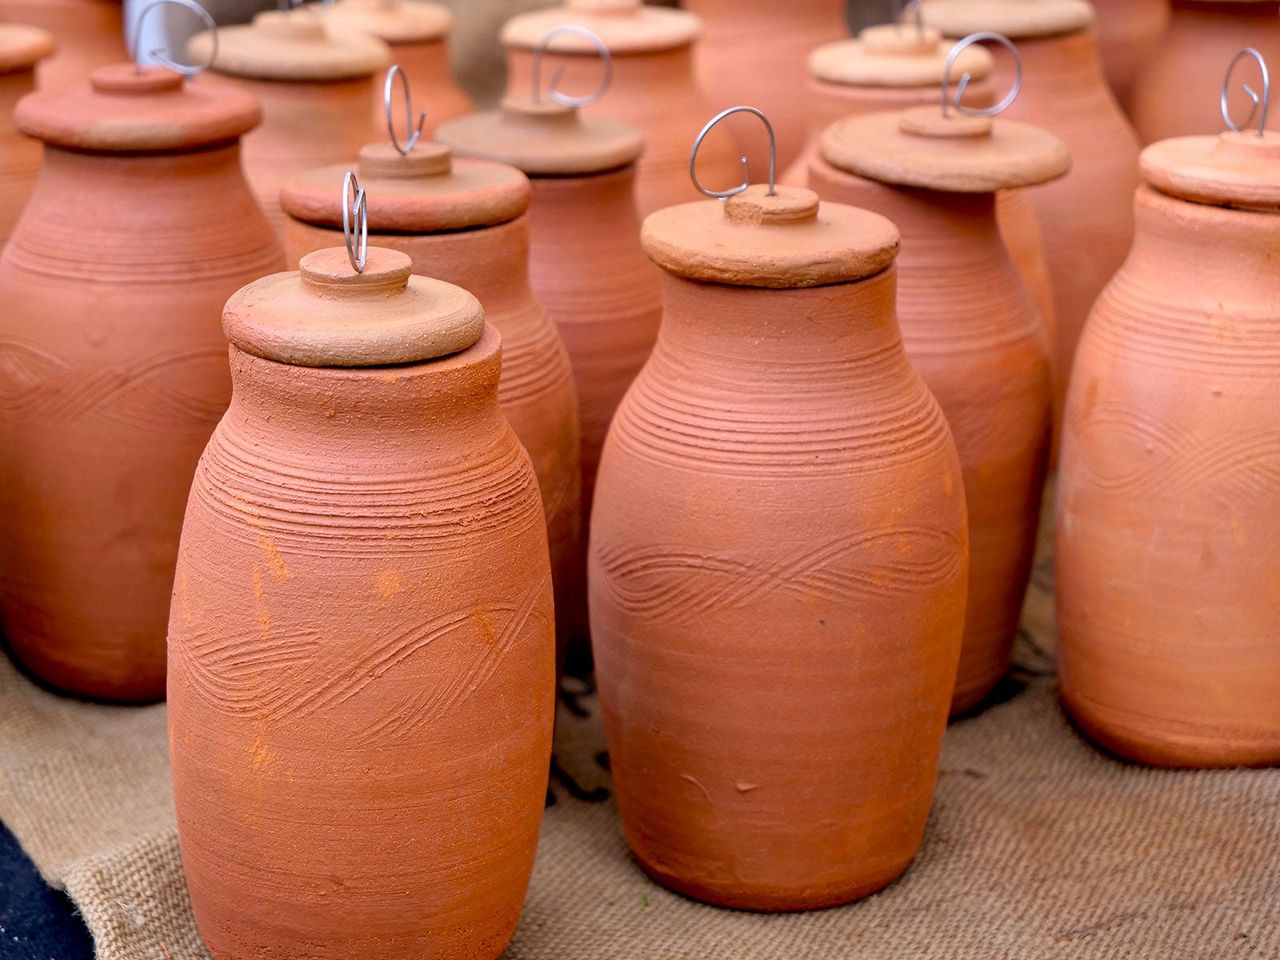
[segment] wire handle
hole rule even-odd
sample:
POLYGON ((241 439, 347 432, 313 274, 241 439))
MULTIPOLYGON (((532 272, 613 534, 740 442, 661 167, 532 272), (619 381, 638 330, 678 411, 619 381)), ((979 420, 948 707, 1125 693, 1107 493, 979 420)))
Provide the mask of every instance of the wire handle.
POLYGON ((562 63, 553 75, 547 91, 548 98, 561 105, 576 108, 586 107, 598 101, 607 91, 613 78, 613 67, 612 54, 601 38, 594 32, 584 27, 573 25, 554 28, 545 35, 534 50, 532 62, 532 98, 535 103, 542 102, 541 73, 542 60, 553 40, 560 36, 571 35, 583 37, 594 45, 602 63, 603 73, 600 85, 592 94, 584 97, 574 97, 560 91, 558 87, 566 68, 562 63))
POLYGON ((770 145, 769 179, 768 196, 776 196, 776 170, 777 152, 776 139, 773 127, 765 114, 759 109, 749 106, 736 106, 722 111, 709 121, 697 136, 690 155, 689 168, 690 177, 696 189, 706 196, 718 199, 726 199, 741 193, 750 187, 750 176, 748 159, 745 155, 740 157, 744 178, 742 184, 724 191, 715 191, 707 189, 700 183, 696 171, 697 155, 704 140, 708 134, 716 125, 729 116, 741 112, 746 112, 758 117, 764 124, 768 132, 770 145))
POLYGON ((142 73, 143 65, 139 59, 139 46, 145 21, 151 12, 163 6, 177 6, 197 14, 203 21, 207 30, 211 35, 211 49, 207 60, 204 64, 194 65, 178 63, 169 57, 164 47, 160 47, 147 51, 147 55, 161 66, 187 77, 193 77, 212 67, 217 58, 219 45, 217 24, 207 10, 192 0, 152 0, 140 13, 134 22, 132 41, 129 46, 129 57, 134 62, 137 72, 142 73))
POLYGON ((1249 128, 1260 107, 1261 115, 1258 130, 1259 136, 1264 136, 1270 102, 1270 84, 1269 71, 1264 57, 1256 48, 1246 47, 1238 52, 1231 61, 1223 80, 1220 97, 1220 105, 1222 116, 1227 126, 1231 131, 1240 132, 1249 128), (1252 102, 1252 108, 1242 127, 1238 125, 1232 119, 1229 103, 1229 95, 1231 79, 1237 65, 1243 59, 1251 57, 1257 62, 1260 69, 1263 85, 1261 97, 1249 84, 1242 84, 1243 89, 1252 102))
POLYGON ((949 117, 949 107, 954 107, 958 113, 973 116, 994 116, 1007 110, 1018 97, 1023 83, 1023 66, 1020 54, 1011 40, 1001 34, 993 32, 978 32, 961 39, 951 50, 946 61, 941 82, 942 100, 942 117, 949 117), (962 75, 953 99, 950 93, 952 71, 959 55, 971 45, 985 41, 1000 43, 1012 53, 1015 66, 1015 81, 1013 87, 1003 99, 994 105, 986 108, 965 107, 962 102, 973 76, 967 71, 962 75))
POLYGON ((367 198, 365 189, 360 186, 356 174, 350 170, 344 175, 342 202, 342 221, 344 241, 352 267, 359 273, 363 271, 367 262, 368 250, 368 221, 367 198), (354 229, 351 223, 355 220, 354 229))
POLYGON ((894 0, 894 22, 900 35, 903 24, 909 16, 914 19, 918 41, 923 42, 926 38, 925 26, 921 4, 921 0, 894 0))
POLYGON ((403 156, 408 156, 420 140, 427 115, 426 111, 421 111, 418 116, 416 128, 413 121, 413 112, 410 85, 406 74, 397 63, 387 70, 384 86, 384 105, 387 128, 393 147, 403 156), (393 104, 393 84, 397 75, 401 82, 404 104, 407 141, 402 145, 399 140, 394 119, 393 104))

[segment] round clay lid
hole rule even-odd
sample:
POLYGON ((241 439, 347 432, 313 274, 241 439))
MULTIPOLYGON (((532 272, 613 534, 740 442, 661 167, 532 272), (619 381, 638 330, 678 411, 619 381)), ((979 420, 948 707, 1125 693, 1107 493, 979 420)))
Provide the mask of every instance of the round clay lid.
POLYGON ((775 196, 768 196, 768 186, 756 185, 724 201, 702 201, 665 208, 647 216, 642 229, 642 244, 649 257, 668 271, 686 278, 739 286, 774 288, 799 288, 856 281, 876 274, 891 266, 898 252, 900 235, 896 226, 880 215, 846 205, 820 202, 816 193, 805 188, 777 186, 775 196))
MULTIPOLYGON (((816 48, 809 57, 809 71, 814 78, 827 83, 845 86, 894 87, 916 87, 940 84, 947 57, 954 44, 942 40, 939 31, 926 27, 922 38, 913 25, 880 25, 863 29, 857 39, 832 42, 816 48)), ((988 78, 993 72, 994 60, 990 52, 978 45, 972 45, 961 52, 952 71, 956 83, 967 71, 975 81, 988 78)))
MULTIPOLYGON (((383 41, 356 30, 326 27, 324 19, 312 11, 302 8, 294 11, 267 11, 259 13, 250 24, 220 28, 218 35, 218 53, 212 69, 220 73, 255 79, 308 82, 334 81, 369 76, 391 64, 391 51, 383 41)), ((193 36, 188 45, 188 54, 192 62, 207 62, 212 40, 207 31, 193 36)))
POLYGON ((619 168, 634 162, 643 150, 643 138, 636 129, 619 122, 597 117, 584 118, 577 109, 549 101, 534 102, 529 98, 508 97, 498 111, 471 114, 446 121, 435 130, 437 140, 451 147, 458 155, 491 160, 509 164, 531 176, 567 176, 591 174, 619 168))
POLYGON ((990 31, 999 33, 1013 40, 1038 38, 1079 32, 1093 25, 1095 18, 1093 7, 1087 0, 923 0, 921 7, 926 22, 946 36, 958 38, 980 31, 990 31))
POLYGON ((336 28, 360 30, 388 43, 410 43, 435 41, 445 38, 453 29, 454 17, 448 8, 425 0, 340 0, 324 14, 336 28))
MULTIPOLYGON (((510 19, 502 30, 501 39, 506 46, 535 49, 552 29, 571 25, 584 27, 595 33, 614 56, 670 49, 690 44, 701 34, 701 19, 686 11, 648 6, 637 0, 570 0, 563 6, 526 13, 510 19)), ((572 53, 596 55, 596 49, 584 36, 562 35, 554 43, 555 54, 572 53)))
POLYGON ((411 274, 411 259, 402 252, 370 246, 364 272, 354 270, 345 247, 325 248, 302 258, 299 271, 274 274, 242 287, 226 303, 222 325, 227 338, 239 348, 262 358, 301 366, 341 368, 383 366, 424 361, 460 352, 478 342, 485 325, 483 308, 473 295, 455 285, 411 274))
MULTIPOLYGON (((420 144, 406 157, 389 144, 372 144, 361 150, 358 174, 360 183, 366 190, 369 231, 425 234, 495 225, 515 219, 527 210, 532 195, 527 177, 512 166, 484 160, 454 159, 448 146, 437 143, 420 144)), ((347 165, 309 170, 288 183, 280 193, 283 209, 296 219, 319 226, 341 227, 344 201, 340 190, 347 165)))
POLYGON ((845 118, 826 128, 819 143, 826 162, 849 173, 888 184, 959 193, 982 193, 1041 184, 1058 178, 1070 171, 1071 159, 1067 146, 1053 134, 1033 125, 985 116, 962 115, 954 110, 944 119, 938 106, 924 106, 901 112, 885 112, 845 118))
POLYGON ((1143 176, 1153 187, 1164 193, 1194 202, 1261 211, 1280 211, 1280 133, 1269 132, 1263 137, 1255 131, 1229 131, 1216 136, 1188 136, 1161 141, 1147 147, 1141 154, 1140 163, 1143 176))
POLYGON ((22 72, 32 69, 36 63, 52 54, 55 49, 54 37, 44 30, 24 25, 12 24, 0 24, 0 74, 22 72))
POLYGON ((140 68, 126 63, 100 67, 91 74, 90 83, 59 91, 38 91, 23 98, 14 112, 14 123, 21 132, 55 146, 74 150, 112 152, 170 152, 188 150, 232 141, 260 124, 261 109, 256 97, 225 85, 202 83, 198 77, 190 81, 165 68, 152 66, 140 68))

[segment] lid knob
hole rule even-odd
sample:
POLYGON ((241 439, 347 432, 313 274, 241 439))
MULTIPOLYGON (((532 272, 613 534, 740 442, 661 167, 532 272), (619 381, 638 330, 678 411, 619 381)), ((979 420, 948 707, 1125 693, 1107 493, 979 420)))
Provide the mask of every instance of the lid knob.
POLYGON ((312 15, 300 16, 286 11, 262 11, 253 18, 253 28, 263 35, 284 39, 318 41, 325 39, 327 35, 324 23, 312 15))

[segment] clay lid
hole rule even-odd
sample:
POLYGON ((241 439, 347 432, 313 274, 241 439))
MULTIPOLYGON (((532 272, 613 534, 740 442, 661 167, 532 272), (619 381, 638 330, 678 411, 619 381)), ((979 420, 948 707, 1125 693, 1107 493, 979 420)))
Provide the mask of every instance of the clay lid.
MULTIPOLYGON (((939 31, 928 27, 922 40, 913 25, 881 25, 863 29, 857 39, 832 42, 816 48, 809 57, 809 70, 813 77, 821 81, 844 86, 915 87, 940 84, 947 57, 955 43, 942 41, 939 31)), ((975 81, 987 79, 993 72, 994 60, 990 52, 980 46, 974 45, 962 50, 953 69, 955 82, 967 71, 975 81)))
POLYGON ((14 113, 14 123, 21 132, 55 146, 75 150, 111 152, 164 152, 181 151, 231 141, 259 125, 262 111, 256 98, 226 85, 201 83, 199 78, 187 83, 181 75, 161 67, 136 68, 133 64, 115 64, 95 69, 88 84, 59 91, 39 91, 23 97, 14 113))
POLYGON ((322 367, 372 367, 417 362, 457 353, 477 343, 484 330, 484 311, 476 298, 462 288, 437 280, 411 275, 411 259, 402 252, 370 246, 364 272, 356 273, 343 246, 311 252, 301 260, 299 271, 274 274, 242 287, 227 302, 223 316, 224 335, 238 348, 262 358, 301 366, 322 367))
POLYGON ((52 54, 55 49, 54 37, 44 30, 35 27, 13 24, 0 24, 0 74, 28 71, 39 61, 52 54))
POLYGON ((800 288, 854 281, 877 274, 892 265, 899 248, 899 230, 882 216, 855 207, 819 201, 817 194, 805 188, 779 186, 771 198, 766 185, 756 185, 724 201, 702 201, 665 208, 647 216, 642 229, 642 244, 649 257, 668 271, 686 278, 740 286, 775 288, 800 288))
POLYGON ((1255 131, 1223 132, 1217 136, 1188 136, 1161 141, 1147 147, 1141 154, 1140 163, 1143 176, 1154 187, 1164 193, 1195 202, 1262 211, 1280 211, 1280 133, 1269 132, 1262 137, 1255 131))
MULTIPOLYGON (((528 179, 515 167, 483 160, 453 159, 451 149, 440 143, 421 143, 406 157, 389 144, 370 144, 361 150, 358 172, 360 184, 366 188, 369 229, 376 232, 432 233, 501 224, 514 219, 526 211, 532 195, 528 179)), ((320 226, 341 227, 343 200, 340 189, 347 165, 309 170, 285 185, 280 197, 284 211, 297 219, 320 226)))
POLYGON ((1092 5, 1086 0, 923 0, 921 8, 928 25, 937 28, 946 36, 960 38, 979 31, 994 31, 1014 40, 1045 37, 1073 33, 1089 28, 1096 21, 1092 5))
POLYGON ((436 139, 454 149, 457 154, 508 163, 531 176, 567 176, 597 173, 628 165, 638 158, 643 148, 643 138, 637 130, 619 122, 598 117, 584 118, 577 109, 549 101, 535 103, 528 97, 507 97, 500 110, 473 114, 446 121, 437 128, 436 139))
MULTIPOLYGON (((333 81, 368 76, 387 67, 391 61, 391 51, 383 41, 352 29, 328 29, 320 17, 305 8, 289 12, 267 11, 257 14, 251 24, 220 28, 218 35, 218 53, 213 69, 220 73, 249 78, 283 81, 333 81)), ((193 62, 205 62, 209 55, 211 38, 207 31, 193 36, 188 45, 188 54, 193 62)))
POLYGON ((425 0, 340 0, 324 14, 338 28, 359 30, 389 43, 409 43, 441 40, 453 30, 454 17, 448 8, 425 0))
POLYGON ((889 184, 960 193, 983 193, 1044 183, 1065 175, 1071 168, 1071 157, 1065 144, 1050 132, 1028 124, 990 117, 963 115, 953 110, 945 119, 939 106, 922 106, 902 112, 885 112, 845 118, 825 129, 820 142, 822 154, 829 164, 855 175, 889 184))
MULTIPOLYGON (((677 48, 691 43, 702 33, 701 19, 688 12, 644 5, 640 0, 569 0, 563 6, 522 14, 508 21, 501 34, 503 45, 535 49, 550 30, 571 25, 585 27, 597 35, 614 56, 677 48)), ((555 40, 555 54, 570 53, 596 54, 596 49, 586 38, 564 34, 555 40)))

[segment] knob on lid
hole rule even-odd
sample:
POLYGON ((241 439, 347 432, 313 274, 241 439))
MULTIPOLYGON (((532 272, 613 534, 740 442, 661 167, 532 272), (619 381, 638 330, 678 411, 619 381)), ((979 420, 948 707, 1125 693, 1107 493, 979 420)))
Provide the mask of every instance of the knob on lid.
MULTIPOLYGON (((897 87, 918 87, 939 83, 952 43, 944 42, 936 29, 925 27, 923 39, 913 25, 881 25, 863 29, 857 39, 832 42, 816 48, 808 59, 811 76, 823 82, 845 86, 897 87)), ((955 65, 956 78, 967 72, 975 82, 991 77, 994 65, 992 55, 981 47, 971 46, 962 51, 955 65)))
MULTIPOLYGON (((216 72, 248 78, 281 81, 335 81, 369 76, 391 64, 391 51, 383 41, 355 30, 327 28, 323 20, 312 11, 303 9, 295 11, 266 11, 258 14, 251 24, 220 28, 216 55, 212 68, 216 72)), ((209 32, 193 36, 188 45, 188 54, 194 60, 203 61, 208 59, 213 41, 209 32)))
POLYGON ((1141 155, 1140 165, 1143 176, 1158 191, 1193 202, 1260 211, 1280 211, 1280 134, 1272 132, 1261 135, 1255 130, 1226 131, 1218 136, 1196 136, 1176 138, 1158 142, 1147 147, 1141 155))
POLYGON ((993 31, 1015 40, 1039 38, 1081 32, 1095 23, 1094 7, 1086 0, 922 0, 921 8, 926 23, 949 37, 963 37, 976 32, 993 31))
MULTIPOLYGON (((508 20, 500 37, 506 46, 535 49, 549 31, 569 25, 585 27, 600 37, 613 55, 622 55, 651 52, 688 45, 700 35, 702 28, 701 20, 695 15, 684 11, 648 6, 637 0, 571 0, 563 6, 526 13, 508 20)), ((557 44, 557 53, 594 53, 590 42, 580 39, 557 44)))
POLYGON ((16 24, 0 24, 0 74, 20 72, 30 70, 36 63, 52 54, 56 48, 52 35, 39 28, 16 24))
POLYGON ((452 31, 454 23, 453 14, 444 6, 424 0, 341 0, 327 10, 325 16, 335 29, 340 31, 357 30, 389 43, 420 43, 443 39, 452 31))

